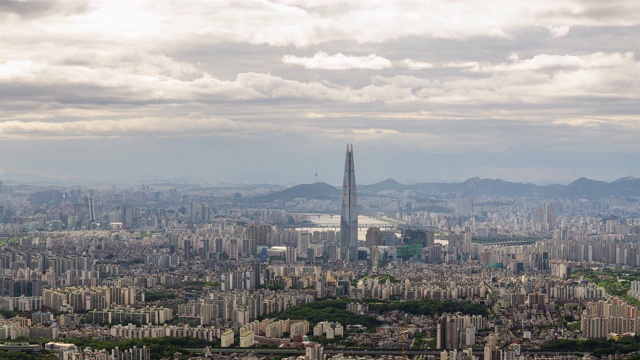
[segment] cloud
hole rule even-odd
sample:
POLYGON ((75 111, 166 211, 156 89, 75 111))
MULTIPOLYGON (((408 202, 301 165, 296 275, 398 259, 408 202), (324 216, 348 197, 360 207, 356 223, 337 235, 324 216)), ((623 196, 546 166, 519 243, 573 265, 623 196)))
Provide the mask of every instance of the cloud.
POLYGON ((569 32, 570 31, 570 27, 565 25, 552 25, 548 27, 550 32, 552 36, 557 38, 566 36, 569 32))
POLYGON ((582 68, 580 69, 627 67, 633 67, 635 60, 634 52, 604 54, 603 51, 591 54, 578 56, 576 55, 564 55, 542 54, 536 55, 530 59, 520 60, 517 54, 513 54, 509 57, 513 62, 510 64, 502 64, 496 65, 475 63, 468 71, 486 72, 525 71, 565 68, 582 68))
POLYGON ((408 58, 407 58, 401 61, 401 63, 409 69, 412 70, 420 70, 432 68, 434 67, 433 64, 425 62, 420 62, 412 60, 408 58))
POLYGON ((344 1, 259 0, 215 2, 189 1, 41 1, 0 1, 0 150, 3 168, 19 169, 24 166, 62 173, 85 170, 89 163, 108 175, 139 170, 140 160, 163 171, 206 172, 213 177, 236 171, 238 161, 279 173, 302 173, 296 161, 310 165, 308 150, 328 159, 327 149, 343 147, 344 142, 356 142, 363 160, 367 152, 387 156, 385 161, 372 157, 371 164, 387 163, 399 171, 445 167, 455 163, 472 177, 480 167, 505 168, 503 176, 508 179, 509 168, 569 168, 581 158, 585 169, 607 169, 607 163, 625 173, 637 163, 640 65, 635 53, 640 10, 635 1, 597 1, 565 0, 534 2, 512 1, 380 1, 367 3, 344 1), (601 164, 581 154, 602 154, 601 164), (424 157, 425 153, 458 155, 424 157), (116 158, 113 168, 105 165, 116 158), (225 155, 233 148, 233 159, 225 155), (513 156, 512 162, 499 162, 513 156))
MULTIPOLYGON (((511 57, 512 63, 493 64, 484 62, 444 63, 442 67, 463 69, 463 72, 478 73, 482 76, 458 76, 439 78, 424 78, 412 76, 374 77, 371 85, 363 89, 369 97, 382 98, 381 93, 396 94, 395 101, 407 101, 446 104, 542 104, 553 109, 554 104, 568 100, 580 102, 625 101, 640 100, 640 63, 634 57, 633 52, 619 53, 605 53, 599 52, 586 55, 560 55, 540 54, 528 59, 521 59, 514 53, 511 57)), ((619 107, 617 111, 629 111, 631 104, 626 102, 627 108, 619 107)))
POLYGON ((237 3, 196 3, 188 5, 171 3, 159 3, 144 9, 154 13, 178 13, 182 16, 166 19, 165 27, 181 24, 177 31, 197 29, 199 33, 218 41, 231 41, 278 46, 293 45, 297 47, 304 47, 336 41, 353 41, 359 43, 379 43, 409 36, 418 36, 449 39, 465 39, 484 36, 504 38, 511 38, 523 28, 534 26, 548 29, 551 35, 558 37, 567 35, 572 26, 628 26, 640 24, 640 9, 632 2, 621 0, 606 3, 577 1, 523 2, 432 1, 421 3, 413 1, 376 2, 364 7, 358 2, 328 1, 317 4, 309 4, 305 1, 277 2, 256 1, 237 3))
POLYGON ((42 1, 0 1, 0 14, 4 14, 0 29, 5 42, 60 42, 102 48, 118 45, 151 48, 159 48, 168 44, 181 44, 200 42, 210 45, 231 43, 303 48, 340 41, 358 44, 379 44, 409 37, 418 37, 444 39, 473 39, 485 37, 505 39, 514 39, 523 29, 534 28, 548 29, 550 35, 556 37, 566 36, 572 27, 607 27, 636 26, 640 24, 640 7, 633 1, 609 1, 605 3, 578 1, 529 2, 515 1, 486 2, 470 1, 440 1, 418 2, 413 1, 375 2, 364 6, 359 2, 328 1, 313 5, 306 2, 274 2, 258 0, 235 2, 203 2, 113 1, 91 2, 46 0, 42 1), (47 13, 46 24, 27 19, 47 13), (69 21, 69 15, 73 15, 73 21, 69 21))
POLYGON ((472 61, 468 62, 450 62, 443 64, 442 63, 442 67, 447 68, 477 68, 480 64, 479 62, 475 61, 472 61))
MULTIPOLYGON (((567 111, 580 116, 586 111, 623 113, 637 111, 633 103, 639 100, 640 66, 633 53, 596 53, 585 55, 538 54, 524 60, 512 53, 510 63, 469 62, 445 63, 440 66, 462 69, 454 73, 439 73, 436 65, 427 77, 404 75, 387 76, 373 75, 356 86, 315 77, 307 80, 289 78, 261 72, 242 72, 227 80, 214 76, 191 63, 176 60, 162 53, 128 52, 81 52, 77 55, 62 53, 52 57, 52 63, 29 61, 11 61, 0 64, 0 104, 6 112, 0 119, 8 120, 27 119, 35 120, 61 108, 79 108, 78 113, 87 113, 87 107, 99 105, 103 113, 117 116, 118 112, 137 117, 143 116, 143 112, 168 110, 145 109, 140 106, 164 106, 174 112, 197 111, 215 106, 218 115, 252 117, 256 111, 275 118, 299 111, 300 106, 322 106, 322 113, 363 111, 362 103, 367 105, 365 110, 399 114, 427 109, 432 113, 462 118, 474 115, 478 107, 492 106, 492 116, 522 114, 525 109, 534 108, 543 116, 549 116, 544 110, 567 111), (85 63, 94 56, 94 66, 85 63), (30 116, 14 112, 29 111, 30 116)), ((313 108, 306 111, 319 112, 313 108)))
POLYGON ((224 118, 208 118, 194 117, 178 118, 156 117, 146 117, 144 118, 118 119, 103 119, 53 122, 49 121, 8 121, 0 122, 0 138, 9 139, 32 139, 36 138, 55 139, 68 139, 114 137, 129 137, 150 136, 175 137, 205 135, 258 134, 267 131, 281 131, 294 132, 295 128, 288 127, 288 130, 265 122, 251 122, 235 121, 224 118))
POLYGON ((173 102, 192 101, 232 100, 293 99, 360 103, 369 101, 347 87, 315 81, 304 82, 286 79, 266 73, 239 73, 234 80, 223 80, 197 70, 191 65, 173 60, 163 55, 141 56, 143 63, 119 64, 115 66, 93 67, 78 65, 57 65, 28 61, 10 61, 0 65, 0 91, 6 95, 4 100, 40 97, 44 101, 67 102, 67 99, 80 98, 86 99, 92 95, 101 102, 106 98, 116 102, 163 101, 173 102), (33 89, 32 93, 24 93, 13 91, 16 87, 33 89))
POLYGON ((283 63, 302 66, 308 69, 339 70, 359 69, 376 70, 391 68, 392 64, 388 59, 372 54, 365 56, 359 56, 345 55, 341 53, 330 55, 325 52, 318 52, 312 57, 299 57, 292 55, 284 55, 282 58, 283 63))
POLYGON ((16 16, 23 19, 32 19, 55 15, 68 16, 85 12, 89 10, 88 1, 84 0, 70 1, 42 0, 2 0, 0 3, 0 18, 8 16, 16 16))
POLYGON ((633 115, 611 115, 603 116, 585 115, 580 117, 564 118, 559 118, 553 121, 553 125, 564 125, 576 127, 580 127, 593 128, 597 129, 608 125, 614 122, 621 130, 628 131, 640 131, 640 122, 637 117, 638 116, 631 114, 633 115))

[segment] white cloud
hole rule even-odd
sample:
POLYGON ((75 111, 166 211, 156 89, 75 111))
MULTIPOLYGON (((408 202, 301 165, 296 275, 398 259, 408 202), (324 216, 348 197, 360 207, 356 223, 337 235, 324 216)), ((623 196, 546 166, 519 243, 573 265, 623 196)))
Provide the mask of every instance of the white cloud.
POLYGON ((179 118, 157 117, 145 117, 143 118, 119 119, 108 119, 65 121, 54 122, 50 121, 8 121, 0 122, 0 139, 31 139, 35 138, 62 139, 105 137, 168 136, 172 137, 202 135, 220 135, 232 133, 245 134, 258 134, 265 131, 276 132, 294 132, 301 127, 279 126, 264 122, 248 122, 236 121, 224 118, 211 118, 193 117, 179 118))
MULTIPOLYGON (((479 72, 482 76, 431 76, 427 78, 402 75, 388 77, 377 75, 371 77, 369 83, 356 87, 341 85, 325 80, 298 81, 266 73, 252 72, 239 73, 233 80, 222 80, 200 70, 190 64, 174 60, 162 54, 134 54, 124 60, 120 57, 98 60, 103 66, 91 67, 84 65, 64 65, 64 56, 56 60, 57 64, 28 61, 11 61, 0 65, 0 85, 3 89, 5 104, 13 100, 17 104, 24 102, 69 104, 82 103, 118 103, 151 103, 159 101, 177 104, 204 105, 213 102, 259 102, 267 100, 278 102, 294 99, 308 103, 331 103, 348 108, 363 103, 377 103, 378 109, 387 111, 383 107, 404 104, 416 106, 458 104, 476 105, 497 104, 532 104, 549 106, 569 98, 592 102, 607 99, 631 100, 640 98, 640 63, 629 53, 596 53, 582 56, 540 54, 528 59, 521 59, 515 54, 510 55, 511 63, 493 64, 476 62, 443 64, 448 67, 459 67, 470 72, 479 72), (16 86, 34 89, 30 94, 11 91, 16 86)), ((289 111, 294 108, 273 107, 273 113, 289 111)), ((33 119, 39 118, 35 108, 33 119)), ((356 66, 352 63, 342 66, 356 66)))
POLYGON ((569 32, 570 31, 570 27, 565 25, 551 25, 550 27, 549 25, 549 30, 552 36, 557 38, 566 36, 569 32))
MULTIPOLYGON (((590 101, 617 99, 640 100, 640 63, 634 59, 633 53, 614 53, 608 54, 597 53, 583 56, 553 55, 541 54, 528 59, 521 60, 515 55, 511 56, 513 63, 509 64, 470 63, 446 64, 448 67, 465 65, 470 67, 465 71, 487 73, 485 77, 452 77, 440 79, 423 78, 412 76, 397 76, 389 77, 377 76, 372 79, 372 85, 364 87, 362 91, 368 98, 383 100, 389 102, 406 102, 438 104, 483 104, 545 104, 549 106, 568 99, 590 101)), ((523 110, 516 108, 515 112, 523 110)))
POLYGON ((591 54, 579 56, 573 55, 558 55, 540 54, 528 59, 520 60, 517 54, 512 54, 509 58, 513 61, 511 64, 505 63, 497 65, 485 64, 477 63, 469 69, 470 71, 485 72, 525 71, 564 68, 580 68, 585 69, 611 67, 624 67, 633 66, 635 61, 633 52, 607 54, 599 52, 591 54))
POLYGON ((486 36, 512 39, 523 28, 536 27, 548 29, 551 35, 557 37, 566 36, 573 26, 632 26, 640 24, 640 8, 632 1, 610 1, 606 3, 577 1, 530 2, 516 1, 484 2, 472 1, 439 1, 417 2, 413 1, 373 2, 364 6, 359 2, 329 1, 310 6, 305 0, 289 3, 257 1, 217 2, 186 1, 176 2, 136 1, 127 2, 117 1, 92 2, 71 13, 53 12, 45 18, 34 21, 18 16, 6 16, 0 24, 0 32, 6 42, 24 43, 26 39, 37 42, 44 39, 94 46, 125 44, 152 48, 169 43, 178 44, 201 39, 209 44, 236 43, 305 47, 336 41, 350 41, 360 43, 379 43, 410 36, 458 39, 486 36))
POLYGON ((481 63, 474 61, 470 61, 472 62, 451 62, 443 64, 442 63, 442 67, 447 68, 474 68, 478 67, 481 63))
POLYGON ((577 127, 587 127, 596 128, 615 122, 617 126, 618 126, 626 131, 640 131, 640 122, 636 116, 632 115, 607 115, 606 117, 589 115, 585 115, 585 116, 569 118, 559 118, 553 121, 553 124, 558 125, 565 125, 577 127))
POLYGON ((359 69, 378 70, 391 68, 392 64, 388 59, 372 54, 364 56, 359 56, 345 55, 341 53, 330 55, 325 52, 318 52, 312 57, 299 57, 291 55, 284 55, 282 58, 283 63, 302 66, 308 69, 340 70, 359 69))
MULTIPOLYGON (((152 61, 135 65, 121 65, 113 67, 90 67, 78 65, 53 65, 28 61, 11 61, 0 65, 0 85, 10 86, 15 85, 39 87, 49 85, 59 89, 69 88, 73 95, 86 96, 82 87, 88 86, 101 90, 99 97, 107 96, 118 98, 124 101, 151 101, 156 100, 179 101, 203 101, 216 99, 243 100, 276 99, 292 98, 319 101, 351 102, 356 103, 368 101, 345 86, 327 85, 318 81, 303 82, 290 80, 264 73, 239 73, 234 80, 221 80, 206 73, 198 72, 190 65, 175 61, 163 55, 143 57, 152 61)), ((65 102, 68 91, 57 99, 55 93, 46 94, 58 102, 65 102)))
POLYGON ((434 67, 432 63, 422 62, 415 61, 408 58, 407 58, 403 60, 402 59, 402 64, 411 70, 419 70, 432 68, 434 67))

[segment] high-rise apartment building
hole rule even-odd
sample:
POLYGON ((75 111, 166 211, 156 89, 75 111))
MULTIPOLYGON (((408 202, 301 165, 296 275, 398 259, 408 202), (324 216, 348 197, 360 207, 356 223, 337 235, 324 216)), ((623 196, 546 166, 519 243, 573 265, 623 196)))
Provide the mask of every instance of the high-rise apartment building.
POLYGON ((557 225, 557 217, 555 211, 554 205, 552 203, 548 203, 545 207, 545 217, 550 229, 555 229, 557 225))
POLYGON ((194 201, 193 203, 192 201, 190 211, 191 220, 193 223, 197 223, 198 221, 198 214, 197 205, 194 201))
POLYGON ((130 228, 134 227, 133 226, 134 214, 134 210, 132 206, 130 205, 124 205, 122 211, 122 219, 123 227, 130 228))
POLYGON ((300 258, 306 258, 308 257, 307 250, 309 249, 309 245, 311 241, 311 236, 313 235, 309 232, 306 231, 298 233, 297 248, 297 257, 300 258))
POLYGON ((377 254, 378 250, 378 246, 382 245, 382 231, 377 227, 371 227, 367 230, 366 237, 366 245, 369 250, 370 254, 370 262, 372 266, 377 266, 378 261, 377 254))
POLYGON ((358 233, 357 210, 356 187, 355 173, 353 153, 353 145, 348 143, 346 152, 345 169, 343 183, 341 218, 341 224, 340 228, 341 234, 341 257, 345 260, 352 261, 356 261, 358 256, 357 250, 358 246, 358 233))
POLYGON ((271 243, 273 235, 273 229, 271 225, 267 224, 249 224, 245 229, 245 233, 248 239, 252 240, 252 251, 255 253, 257 250, 257 245, 272 245, 271 243))

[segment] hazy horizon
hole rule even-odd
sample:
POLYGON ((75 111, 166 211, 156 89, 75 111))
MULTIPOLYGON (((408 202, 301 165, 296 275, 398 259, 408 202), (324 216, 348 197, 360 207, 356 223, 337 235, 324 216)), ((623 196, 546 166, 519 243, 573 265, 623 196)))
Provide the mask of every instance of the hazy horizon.
MULTIPOLYGON (((204 179, 181 177, 154 177, 135 179, 99 179, 83 177, 73 177, 65 178, 53 177, 36 174, 28 174, 17 172, 0 173, 0 181, 4 181, 5 185, 13 184, 38 185, 42 184, 47 185, 91 185, 92 183, 101 184, 119 184, 123 185, 132 184, 149 184, 165 182, 168 183, 202 183, 214 186, 231 186, 235 185, 242 186, 244 185, 249 186, 268 185, 279 186, 292 186, 306 184, 311 184, 317 182, 325 183, 337 187, 342 187, 341 183, 337 181, 326 181, 319 178, 308 181, 294 182, 256 182, 225 180, 204 179)), ((379 183, 388 180, 393 180, 404 185, 411 185, 425 183, 462 183, 473 178, 477 178, 491 180, 501 180, 514 183, 530 183, 541 186, 550 185, 567 185, 581 178, 586 178, 590 180, 606 182, 611 182, 632 176, 632 175, 611 179, 607 179, 580 177, 567 182, 551 181, 553 180, 533 182, 518 181, 502 178, 473 177, 462 179, 425 181, 416 181, 409 179, 404 181, 391 177, 369 182, 356 181, 358 185, 369 185, 379 183)))

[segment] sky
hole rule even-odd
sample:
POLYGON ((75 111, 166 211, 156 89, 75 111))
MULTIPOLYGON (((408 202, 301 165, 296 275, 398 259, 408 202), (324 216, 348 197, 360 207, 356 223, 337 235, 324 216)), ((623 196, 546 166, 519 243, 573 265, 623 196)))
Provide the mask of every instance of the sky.
POLYGON ((401 182, 461 181, 474 176, 540 184, 568 183, 580 177, 609 181, 631 175, 640 178, 640 1, 521 1, 286 1, 24 1, 0 0, 0 173, 18 172, 66 179, 80 177, 101 180, 138 181, 161 179, 192 179, 215 183, 226 182, 291 184, 318 181, 341 184, 346 144, 353 142, 357 182, 372 183, 391 177, 401 182))

